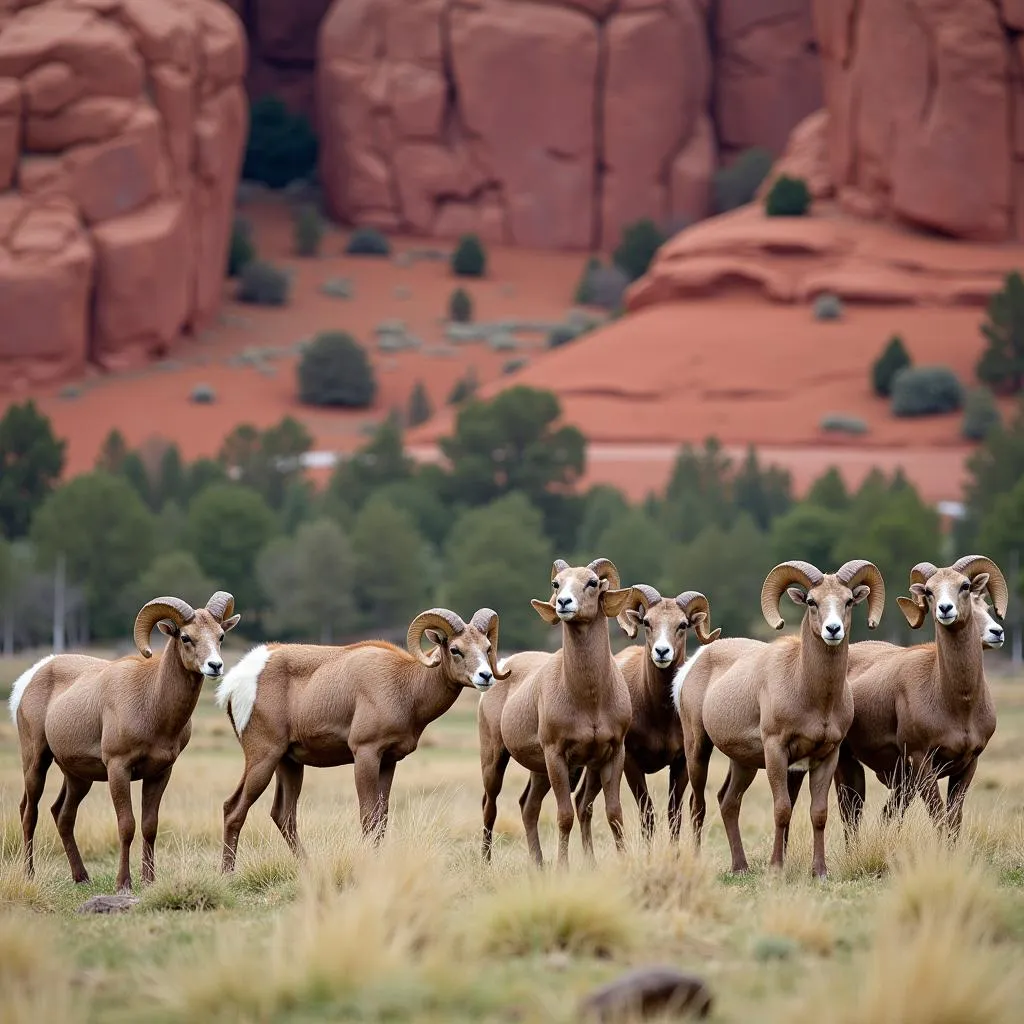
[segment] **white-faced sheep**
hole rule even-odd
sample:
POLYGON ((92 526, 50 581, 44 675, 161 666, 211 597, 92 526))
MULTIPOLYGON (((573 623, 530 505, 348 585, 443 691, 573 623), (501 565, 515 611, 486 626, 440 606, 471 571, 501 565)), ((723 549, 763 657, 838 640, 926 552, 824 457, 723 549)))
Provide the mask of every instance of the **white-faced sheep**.
MULTIPOLYGON (((885 587, 879 571, 871 562, 856 560, 845 563, 835 574, 826 575, 808 562, 794 561, 779 564, 769 574, 762 588, 761 605, 765 619, 776 629, 785 625, 777 609, 783 592, 805 608, 800 637, 785 637, 745 654, 706 687, 701 709, 702 726, 713 744, 731 759, 727 782, 718 798, 731 850, 733 872, 748 870, 738 823, 742 797, 760 769, 766 769, 774 803, 775 837, 771 863, 775 868, 783 865, 792 808, 790 772, 809 772, 813 837, 812 872, 820 878, 826 875, 824 840, 829 790, 841 743, 853 719, 853 698, 847 680, 850 624, 853 606, 868 599, 868 628, 876 628, 884 607, 885 587)), ((697 656, 681 685, 683 692, 703 669, 697 656)), ((696 793, 695 764, 687 763, 696 793)), ((692 739, 687 735, 688 756, 692 739)), ((706 782, 706 759, 702 765, 706 782)))
MULTIPOLYGON (((655 808, 647 787, 646 776, 669 768, 668 820, 672 839, 678 839, 687 774, 682 726, 672 699, 672 685, 676 672, 686 659, 687 631, 692 628, 703 646, 712 643, 720 634, 720 629, 710 630, 710 605, 704 594, 690 590, 665 600, 656 589, 645 584, 635 584, 628 605, 618 617, 619 626, 633 639, 643 629, 646 643, 626 648, 615 657, 631 694, 632 720, 625 738, 624 777, 638 805, 644 837, 650 840, 655 830, 655 808)), ((593 803, 601 787, 598 772, 587 768, 583 786, 577 791, 576 804, 584 849, 592 852, 592 825, 593 803)))
POLYGON ((260 645, 248 653, 226 676, 218 689, 217 702, 227 710, 246 760, 239 786, 224 804, 223 872, 234 870, 238 838, 249 809, 276 774, 277 781, 271 816, 295 855, 302 852, 297 829, 297 808, 305 766, 326 768, 353 763, 362 832, 378 842, 386 830, 390 792, 397 763, 415 750, 424 728, 451 708, 464 688, 471 686, 485 692, 503 675, 497 664, 499 615, 487 607, 477 611, 468 624, 454 612, 440 607, 419 613, 408 628, 406 650, 384 641, 366 641, 342 647, 289 644, 260 645), (427 653, 421 648, 424 636, 434 648, 427 653))
POLYGON ((546 793, 553 788, 558 805, 559 865, 566 865, 574 813, 571 777, 574 769, 590 768, 598 772, 604 794, 606 814, 618 847, 623 847, 620 789, 625 753, 623 743, 632 715, 628 688, 611 651, 607 619, 620 615, 630 598, 631 588, 619 589, 619 572, 608 559, 600 558, 583 567, 571 567, 561 558, 553 564, 550 601, 532 600, 531 605, 549 625, 562 624, 562 646, 556 653, 526 652, 511 656, 506 662, 511 677, 482 697, 478 709, 484 816, 483 854, 489 860, 498 796, 510 756, 532 773, 520 802, 530 853, 538 865, 543 859, 538 827, 541 806, 546 793))
POLYGON ((15 682, 10 699, 11 716, 18 728, 25 784, 21 808, 26 870, 31 877, 34 871, 33 844, 39 806, 49 765, 55 760, 65 777, 52 811, 76 884, 90 880, 73 834, 79 805, 96 781, 107 781, 117 818, 120 852, 116 883, 119 891, 131 889, 129 857, 135 826, 129 783, 142 779, 142 882, 152 882, 160 803, 175 762, 191 737, 191 717, 200 695, 204 678, 219 678, 223 665, 221 646, 225 633, 238 623, 232 595, 218 590, 200 610, 175 597, 161 597, 146 603, 137 615, 133 636, 141 657, 131 656, 112 661, 76 654, 51 655, 29 669, 15 682), (156 624, 170 638, 159 658, 151 662, 150 634, 156 624))
MULTIPOLYGON (((967 555, 945 569, 924 561, 911 570, 911 598, 899 600, 910 627, 919 629, 930 611, 937 625, 935 642, 884 651, 868 650, 850 660, 850 681, 855 703, 855 717, 842 746, 835 781, 844 823, 850 831, 858 827, 865 795, 865 766, 892 792, 883 814, 902 817, 916 789, 921 795, 934 821, 955 836, 961 827, 964 798, 974 776, 978 760, 996 729, 996 713, 984 672, 983 648, 995 644, 982 594, 987 590, 1001 619, 1007 610, 1008 588, 999 567, 986 556, 967 555), (949 778, 945 809, 937 782, 943 778, 949 778)), ((1003 635, 997 624, 999 645, 1003 635)))

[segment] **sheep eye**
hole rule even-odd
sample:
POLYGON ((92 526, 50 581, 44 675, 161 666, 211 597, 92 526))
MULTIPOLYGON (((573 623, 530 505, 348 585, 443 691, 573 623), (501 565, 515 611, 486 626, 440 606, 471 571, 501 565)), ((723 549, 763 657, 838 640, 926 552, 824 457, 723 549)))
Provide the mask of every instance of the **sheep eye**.
POLYGON ((221 633, 219 637, 219 638, 218 642, 222 642, 225 638, 225 634, 221 633))
POLYGON ((847 599, 846 603, 846 607, 848 608, 852 607, 853 603, 852 597, 851 599, 847 599))
POLYGON ((817 603, 814 599, 808 598, 806 602, 807 607, 812 608, 817 608, 817 603))
POLYGON ((186 644, 190 644, 192 642, 190 637, 186 635, 182 634, 181 637, 182 642, 186 644))
POLYGON ((970 588, 970 583, 966 581, 960 587, 961 592, 967 592, 970 588))
POLYGON ((453 656, 458 658, 462 657, 462 653, 458 648, 452 647, 450 650, 453 656))
POLYGON ((925 590, 925 596, 928 598, 932 598, 933 594, 930 588, 929 588, 925 590))
POLYGON ((589 580, 586 586, 589 588, 595 588, 599 585, 597 580, 589 580))
POLYGON ((553 580, 552 583, 552 587, 553 589, 557 589, 558 585, 557 580, 553 580))

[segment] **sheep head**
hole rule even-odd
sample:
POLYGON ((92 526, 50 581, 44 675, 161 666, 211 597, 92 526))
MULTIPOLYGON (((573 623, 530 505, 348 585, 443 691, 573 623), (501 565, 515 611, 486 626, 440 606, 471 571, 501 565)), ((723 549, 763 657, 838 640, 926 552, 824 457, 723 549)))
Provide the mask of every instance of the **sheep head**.
MULTIPOLYGON (((922 626, 930 607, 937 626, 949 628, 978 619, 977 599, 981 599, 986 617, 991 618, 983 597, 986 590, 991 596, 999 619, 1005 617, 1009 593, 1005 578, 996 564, 988 556, 968 555, 960 558, 951 567, 939 568, 928 562, 917 563, 911 571, 910 598, 897 599, 910 627, 916 629, 922 626)), ((987 623, 982 632, 983 642, 988 634, 987 623)))
POLYGON ((784 590, 794 603, 805 606, 805 616, 812 630, 827 646, 837 647, 847 641, 853 607, 868 599, 868 627, 876 628, 883 612, 885 597, 884 581, 877 567, 865 560, 849 560, 833 574, 824 574, 810 563, 795 560, 782 563, 773 568, 764 582, 761 599, 762 612, 769 625, 780 630, 785 623, 779 612, 779 603, 784 590))
POLYGON ((234 598, 229 592, 217 591, 209 600, 205 608, 196 610, 180 598, 165 596, 149 601, 138 613, 134 629, 135 645, 145 659, 153 655, 148 641, 155 625, 175 643, 178 655, 185 670, 212 678, 219 678, 223 671, 221 644, 226 633, 240 621, 240 615, 234 614, 234 598))
POLYGON ((636 584, 624 610, 618 617, 618 622, 629 637, 634 638, 641 627, 646 630, 646 644, 650 658, 656 667, 663 668, 682 663, 685 659, 686 630, 692 627, 703 645, 709 643, 719 636, 720 630, 709 631, 710 607, 707 598, 697 591, 685 591, 672 600, 664 600, 656 589, 645 584, 636 584))
POLYGON ((531 599, 531 605, 548 624, 592 622, 602 616, 614 618, 620 615, 629 600, 631 588, 619 589, 620 579, 618 571, 609 559, 599 557, 584 567, 571 567, 561 558, 554 562, 551 574, 552 595, 548 602, 531 599))
POLYGON ((461 686, 472 686, 481 692, 491 688, 496 680, 507 678, 509 672, 499 673, 497 660, 498 640, 498 615, 490 608, 479 609, 468 624, 453 611, 443 608, 433 608, 419 614, 411 623, 407 635, 407 649, 420 663, 429 668, 440 668, 451 681, 461 686), (423 651, 422 642, 424 636, 434 647, 428 652, 423 651))
MULTIPOLYGON (((985 595, 971 591, 971 599, 973 616, 982 640, 983 649, 1000 649, 1005 641, 1005 629, 992 614, 992 610, 986 600, 985 595)), ((915 596, 911 598, 899 596, 897 601, 905 617, 912 628, 919 628, 927 615, 927 605, 924 598, 915 596)))

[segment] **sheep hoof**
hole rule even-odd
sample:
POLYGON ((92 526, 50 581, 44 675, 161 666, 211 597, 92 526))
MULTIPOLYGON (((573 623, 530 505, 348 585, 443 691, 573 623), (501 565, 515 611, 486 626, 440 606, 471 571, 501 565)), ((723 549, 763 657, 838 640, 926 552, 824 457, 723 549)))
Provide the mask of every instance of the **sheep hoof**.
POLYGON ((656 966, 637 969, 629 972, 593 992, 583 1000, 580 1009, 581 1016, 602 1023, 663 1014, 686 1015, 704 1018, 710 1012, 712 1001, 710 991, 702 979, 670 967, 656 966))
POLYGON ((128 894, 119 894, 115 895, 96 895, 78 907, 76 912, 80 914, 107 914, 122 913, 130 910, 139 902, 138 898, 128 894))

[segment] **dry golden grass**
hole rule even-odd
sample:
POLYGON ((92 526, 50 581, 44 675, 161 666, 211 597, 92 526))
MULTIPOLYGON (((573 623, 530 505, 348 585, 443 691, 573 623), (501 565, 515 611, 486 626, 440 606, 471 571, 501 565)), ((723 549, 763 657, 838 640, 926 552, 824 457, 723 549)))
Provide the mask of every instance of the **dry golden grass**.
MULTIPOLYGON (((962 842, 953 850, 938 841, 919 800, 900 829, 878 822, 883 792, 871 780, 862 836, 847 849, 833 799, 828 834, 829 882, 810 879, 810 832, 806 792, 796 808, 786 871, 768 872, 773 822, 767 783, 762 775, 748 793, 741 821, 752 872, 733 878, 717 808, 710 808, 704 852, 667 840, 665 778, 652 779, 660 826, 650 849, 639 837, 636 810, 625 788, 627 853, 615 854, 600 803, 595 817, 596 865, 585 863, 575 830, 568 872, 530 868, 516 800, 527 776, 513 764, 502 795, 494 862, 485 867, 479 858, 480 790, 472 694, 426 732, 430 742, 397 769, 388 837, 377 850, 360 837, 351 768, 307 772, 298 820, 308 858, 296 862, 269 817, 271 789, 254 805, 242 836, 236 875, 219 876, 222 804, 242 771, 239 747, 206 693, 196 716, 193 742, 178 764, 164 801, 157 851, 157 881, 128 915, 93 917, 73 913, 88 896, 112 891, 118 844, 107 787, 97 785, 81 809, 77 835, 94 882, 74 888, 48 809, 59 786, 59 772, 51 769, 37 833, 37 878, 27 882, 21 868, 20 762, 14 729, 0 721, 0 1019, 4 1022, 211 1021, 304 1024, 333 1020, 570 1022, 584 992, 630 967, 647 963, 673 964, 705 976, 715 996, 714 1021, 779 1023, 801 1017, 827 1024, 998 1024, 1024 1019, 1024 989, 1017 965, 1024 952, 1024 685, 999 685, 999 739, 983 758, 968 803, 962 842)), ((549 861, 555 854, 554 806, 549 798, 542 820, 542 840, 549 861)), ((709 792, 717 790, 726 766, 714 755, 709 792)), ((19 668, 0 662, 0 694, 19 668)), ((132 850, 137 885, 141 843, 132 850)))

